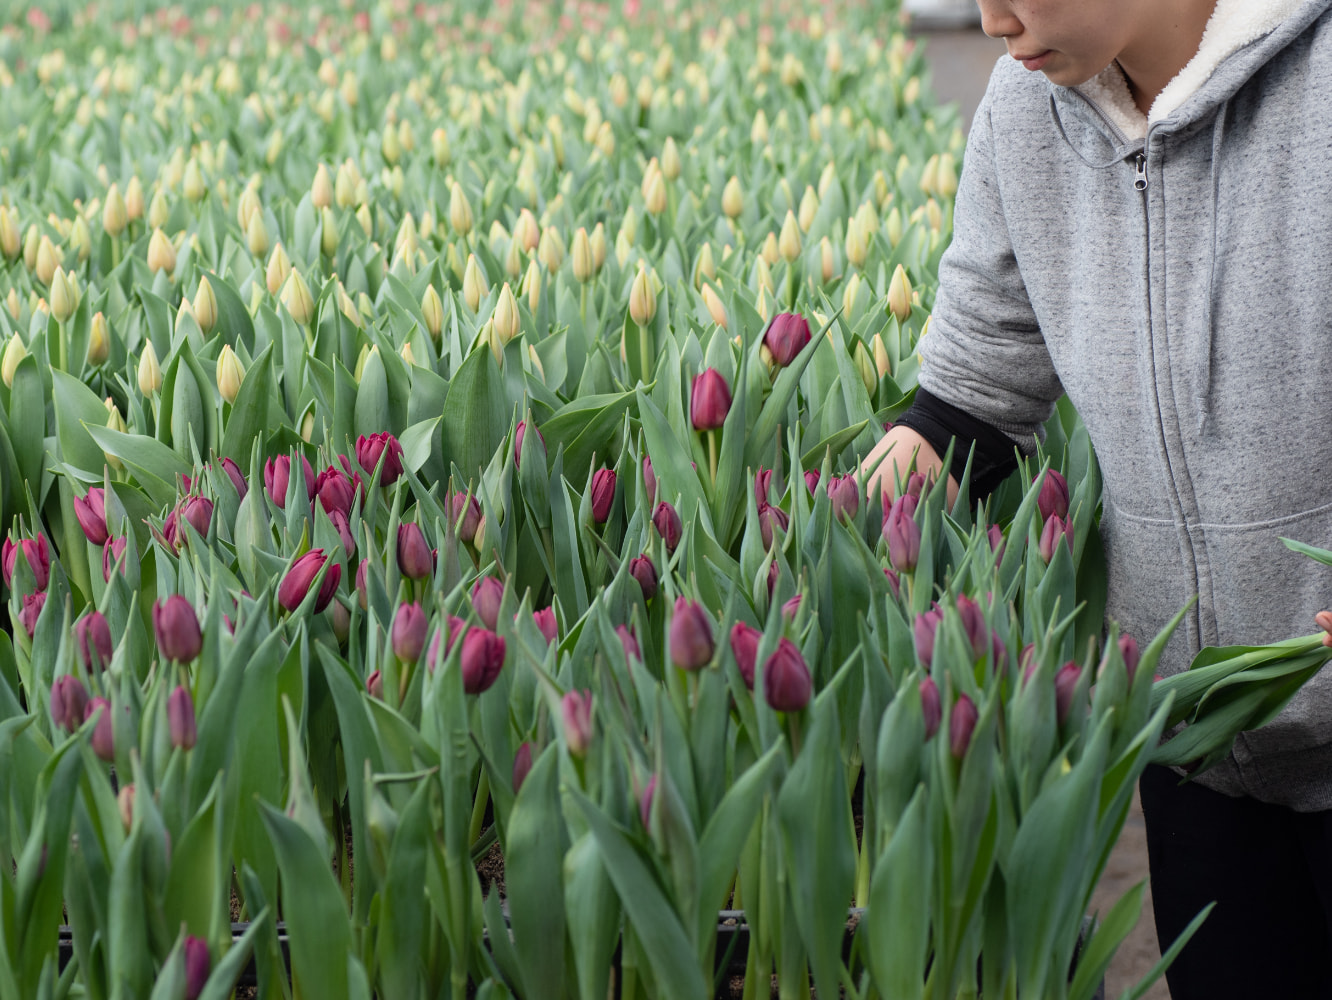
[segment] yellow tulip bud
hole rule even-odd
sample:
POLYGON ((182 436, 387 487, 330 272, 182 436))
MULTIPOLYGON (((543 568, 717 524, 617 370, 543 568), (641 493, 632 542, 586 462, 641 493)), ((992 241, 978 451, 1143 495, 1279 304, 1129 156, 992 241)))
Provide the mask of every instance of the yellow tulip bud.
POLYGON ((292 269, 291 262, 281 242, 277 242, 270 256, 266 269, 266 286, 270 294, 275 295, 283 288, 292 269))
POLYGON ((391 126, 386 126, 381 141, 381 153, 386 163, 392 166, 397 164, 401 156, 402 150, 397 130, 391 126))
POLYGON ((19 254, 22 248, 22 241, 18 225, 15 220, 15 216, 7 206, 0 206, 0 249, 7 260, 14 260, 19 254))
POLYGON ((373 220, 367 203, 362 203, 358 208, 355 215, 358 223, 361 227, 367 238, 373 237, 373 220))
POLYGON ((830 160, 824 167, 819 180, 817 192, 820 199, 825 198, 829 189, 837 182, 837 175, 835 163, 830 160))
POLYGON ((843 310, 849 318, 856 310, 858 298, 863 287, 863 283, 859 273, 853 273, 844 286, 843 295, 843 310))
POLYGON ((106 361, 109 353, 109 330, 107 322, 103 313, 99 311, 92 318, 90 326, 89 341, 86 358, 89 365, 95 367, 100 365, 106 361))
POLYGON ((16 289, 11 287, 6 296, 6 305, 13 319, 18 320, 21 312, 21 303, 16 289))
POLYGON ((311 187, 311 202, 315 208, 323 208, 330 207, 333 203, 334 194, 332 182, 325 164, 319 163, 311 187))
POLYGON ((236 218, 241 231, 245 232, 248 228, 252 217, 255 213, 261 211, 261 205, 256 190, 250 186, 246 186, 242 191, 237 203, 236 218))
POLYGON ((443 319, 443 305, 441 297, 432 284, 428 285, 421 301, 421 308, 427 330, 432 340, 438 341, 441 334, 443 319))
POLYGON ((281 301, 298 325, 304 326, 310 323, 314 316, 314 302, 309 288, 299 271, 292 268, 282 290, 281 301))
POLYGON ((539 225, 529 209, 523 207, 514 226, 512 239, 519 247, 525 253, 535 250, 539 244, 540 234, 539 225))
POLYGON ((511 240, 505 255, 504 268, 506 276, 512 279, 516 279, 524 273, 526 264, 526 255, 522 246, 517 239, 511 240))
POLYGON ((864 342, 857 342, 853 360, 868 394, 873 397, 878 385, 878 375, 873 361, 865 347, 864 342))
POLYGON ((35 224, 30 224, 25 233, 22 246, 24 265, 28 270, 35 273, 37 257, 43 235, 35 224))
POLYGON ((465 268, 462 284, 464 302, 472 313, 476 313, 481 302, 489 294, 489 286, 483 269, 474 254, 469 254, 465 268))
POLYGON ((403 151, 410 153, 415 149, 415 141, 414 132, 409 120, 403 118, 398 125, 398 138, 399 144, 403 151))
POLYGON ((72 316, 78 305, 79 297, 76 276, 57 267, 52 279, 50 305, 52 315, 58 322, 63 324, 72 316))
POLYGON ((201 201, 207 191, 207 186, 199 164, 192 156, 186 165, 182 181, 182 190, 187 200, 193 204, 201 201))
POLYGON ((320 244, 321 252, 324 256, 331 257, 336 253, 339 239, 337 223, 331 208, 325 207, 320 210, 320 244))
POLYGON ((142 394, 149 398, 161 388, 163 377, 155 349, 151 341, 145 341, 140 357, 138 368, 138 384, 142 394))
POLYGON ((147 263, 150 270, 153 274, 163 271, 169 275, 173 273, 176 265, 177 256, 175 246, 160 228, 155 228, 151 237, 147 252, 147 263))
POLYGON ((315 428, 315 415, 312 408, 304 414, 301 424, 300 435, 304 442, 310 443, 313 437, 315 428))
POLYGON ((769 139, 769 128, 765 112, 761 107, 755 114, 751 127, 750 138, 752 143, 756 146, 765 146, 769 139))
POLYGON ((801 248, 800 229, 794 214, 788 210, 781 228, 781 232, 778 241, 778 249, 781 257, 789 263, 793 262, 800 256, 801 248))
POLYGON ((552 226, 547 226, 542 232, 538 246, 537 253, 538 257, 552 275, 559 271, 564 259, 566 252, 563 240, 558 231, 552 226))
POLYGON ((571 260, 574 276, 577 281, 584 284, 590 281, 595 275, 595 269, 591 243, 585 228, 581 227, 575 233, 572 244, 571 260))
POLYGON ((816 217, 819 207, 819 199, 812 186, 806 186, 804 193, 799 204, 797 220, 801 232, 808 232, 816 217))
POLYGON ((659 215, 667 209, 667 195, 664 174, 659 170, 652 174, 650 186, 645 197, 645 206, 647 211, 654 216, 659 215))
POLYGON ((713 321, 724 329, 728 329, 727 314, 724 305, 712 285, 704 284, 702 288, 702 297, 705 305, 713 321))
POLYGON ((856 217, 852 217, 848 222, 844 248, 848 261, 854 266, 858 268, 863 266, 868 254, 868 242, 865 232, 856 217))
POLYGON ((409 340, 403 346, 399 352, 400 356, 408 366, 414 366, 416 363, 413 350, 409 340))
POLYGON ((905 322, 909 317, 912 309, 912 290, 910 282, 903 267, 899 263, 894 272, 889 286, 888 297, 888 308, 892 315, 901 323, 905 322))
POLYGON ((646 269, 640 268, 633 281, 630 292, 629 307, 630 316, 638 326, 646 326, 652 322, 655 316, 657 307, 656 292, 646 269))
POLYGON ((872 339, 872 347, 876 370, 880 378, 886 377, 891 374, 891 361, 882 337, 877 332, 872 339))
POLYGON ((673 137, 668 136, 665 142, 661 156, 661 170, 667 181, 675 181, 681 174, 682 166, 679 152, 673 137))
POLYGON ((754 270, 754 284, 757 289, 765 289, 771 294, 776 290, 769 266, 765 257, 761 256, 756 259, 754 270))
POLYGON ((501 347, 508 344, 520 331, 520 315, 517 302, 509 284, 505 283, 501 289, 491 316, 495 338, 501 347))
POLYGON ((267 253, 269 246, 269 236, 261 211, 255 211, 250 215, 248 225, 245 232, 247 246, 252 255, 258 258, 267 253))
POLYGON ((228 404, 234 404, 241 386, 245 373, 244 366, 230 345, 224 345, 218 357, 216 372, 216 379, 219 393, 228 404))
POLYGON ((607 241, 603 224, 598 222, 589 238, 589 244, 592 252, 594 272, 599 274, 605 263, 607 252, 607 241))
POLYGON ((733 175, 727 182, 723 189, 722 196, 722 210, 725 215, 733 219, 739 216, 743 209, 743 192, 737 177, 733 175))
POLYGON ((450 144, 447 133, 443 128, 436 128, 432 134, 431 143, 432 157, 437 167, 445 167, 450 162, 451 156, 450 144))
POLYGON ((535 259, 530 261, 520 286, 520 293, 527 296, 530 310, 535 313, 539 306, 542 281, 541 268, 535 259))
POLYGON ((126 187, 125 198, 125 205, 128 220, 132 222, 144 216, 144 195, 141 182, 137 176, 132 176, 126 187))
POLYGON ((215 294, 206 276, 201 276, 193 303, 193 311, 201 330, 205 334, 210 334, 216 325, 218 317, 218 308, 215 294))
POLYGON ((147 224, 154 229, 159 229, 166 225, 170 212, 163 189, 159 187, 155 192, 149 204, 147 215, 147 224))
POLYGON ((704 279, 711 281, 716 281, 716 267, 710 243, 705 241, 701 247, 695 265, 693 279, 696 287, 702 288, 704 279))
POLYGON ((36 256, 34 273, 40 283, 49 287, 60 264, 60 256, 48 235, 42 234, 39 241, 36 256))
POLYGON ((0 362, 0 374, 6 386, 12 388, 14 376, 18 365, 29 354, 19 334, 15 331, 9 339, 4 350, 3 358, 0 362))
POLYGON ((903 235, 903 223, 901 214, 895 205, 890 212, 885 223, 885 234, 889 241, 890 246, 894 248, 898 245, 903 235))
POLYGON ((932 231, 936 234, 941 231, 943 224, 943 219, 942 212, 937 201, 932 197, 925 203, 925 216, 932 231))
POLYGON ((360 350, 353 374, 354 381, 359 385, 362 379, 364 370, 369 357, 373 354, 378 355, 378 345, 371 346, 363 344, 360 350))
POLYGON ((362 319, 341 281, 338 280, 335 287, 335 300, 340 312, 358 329, 362 327, 362 319))
POLYGON ((826 284, 833 279, 836 269, 836 262, 834 249, 829 238, 825 236, 821 238, 819 246, 822 283, 826 284))
MULTIPOLYGON (((760 287, 755 304, 755 309, 765 323, 771 318, 772 306, 768 290, 764 287, 760 287)), ((766 347, 761 347, 761 352, 766 349, 766 347)))
MULTIPOLYGON (((128 224, 128 215, 126 202, 119 189, 118 185, 112 184, 107 192, 102 211, 102 223, 104 231, 113 238, 119 237, 125 230, 128 224)), ((4 230, 3 221, 0 221, 0 239, 4 230)), ((6 249, 6 256, 12 256, 6 249)))
MULTIPOLYGON (((104 402, 108 415, 106 426, 110 430, 125 434, 127 430, 125 422, 112 397, 107 397, 104 402)), ((110 466, 116 469, 120 469, 124 466, 118 457, 109 452, 104 452, 104 458, 110 466)))
POLYGON ((777 235, 769 231, 760 249, 760 257, 770 266, 775 265, 781 257, 777 235))
POLYGON ((474 222, 473 213, 469 202, 460 184, 456 180, 450 187, 449 219, 451 228, 460 236, 467 236, 473 228, 474 222))
POLYGON ((599 151, 607 158, 613 157, 615 150, 615 139, 613 130, 609 122, 603 121, 597 131, 596 136, 596 144, 599 151))
POLYGON ((957 176, 956 160, 952 153, 946 152, 940 156, 935 181, 936 192, 942 197, 951 198, 956 194, 958 181, 957 176))
POLYGON ((939 157, 936 153, 928 159, 922 170, 919 181, 919 190, 927 196, 934 194, 937 189, 937 173, 939 165, 939 157))

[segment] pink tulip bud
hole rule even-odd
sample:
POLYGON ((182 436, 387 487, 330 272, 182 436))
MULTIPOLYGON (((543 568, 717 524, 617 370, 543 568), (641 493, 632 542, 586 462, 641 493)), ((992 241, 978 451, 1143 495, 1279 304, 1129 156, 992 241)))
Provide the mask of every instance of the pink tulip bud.
POLYGON ((488 629, 496 629, 504 590, 503 584, 495 577, 487 576, 477 580, 472 589, 471 596, 473 607, 478 617, 488 629))
POLYGON ((454 645, 464 634, 468 628, 467 624, 461 617, 450 615, 447 619, 447 637, 445 641, 444 650, 446 656, 450 653, 454 645))
POLYGON ((657 531, 664 540, 668 551, 673 553, 681 538, 683 530, 681 518, 673 505, 666 501, 661 501, 657 506, 653 515, 653 523, 657 531))
POLYGON ((112 660, 114 646, 108 621, 100 611, 95 609, 75 623, 75 634, 82 664, 89 673, 105 670, 112 660))
POLYGON ((653 802, 658 781, 657 777, 654 773, 650 778, 639 799, 639 812, 642 823, 645 828, 649 828, 653 802))
POLYGON ((214 506, 213 501, 201 496, 190 496, 185 499, 180 508, 180 518, 187 522, 202 536, 206 538, 211 520, 214 506))
POLYGON ((774 472, 770 469, 761 469, 756 473, 754 490, 757 507, 761 508, 769 503, 772 476, 774 472))
POLYGON ((167 702, 167 711, 168 725, 172 747, 184 750, 191 750, 197 744, 197 731, 194 704, 189 690, 183 685, 179 685, 169 694, 167 702))
POLYGON ((1061 540, 1067 543, 1070 553, 1073 548, 1072 527, 1071 523, 1063 521, 1058 514, 1051 514, 1045 522, 1041 534, 1039 544, 1039 555, 1043 562, 1048 565, 1054 558, 1061 540))
POLYGON ((593 475, 591 483, 591 503, 593 520, 595 524, 604 524, 609 518, 616 490, 617 476, 614 470, 603 468, 597 470, 593 475))
POLYGON ((391 629, 391 646, 396 657, 406 663, 415 663, 424 648, 428 624, 424 611, 418 601, 400 605, 395 615, 391 629))
POLYGON ((1001 528, 997 525, 990 525, 987 530, 987 538, 992 551, 995 555, 996 561, 1002 559, 1005 542, 1004 536, 1001 528))
POLYGON ((57 727, 72 733, 79 727, 84 720, 89 699, 86 689, 81 681, 73 675, 62 675, 52 684, 50 705, 53 721, 57 727))
POLYGON ((1019 671, 1024 685, 1031 679, 1039 665, 1035 652, 1035 643, 1027 643, 1022 649, 1019 656, 1019 671))
POLYGON ((561 713, 565 740, 570 754, 576 757, 583 757, 590 746, 592 735, 592 724, 591 720, 593 697, 590 691, 580 691, 572 690, 564 695, 561 705, 561 713))
POLYGON ((207 943, 203 939, 187 934, 184 944, 184 953, 186 973, 186 1000, 197 1000, 207 982, 211 965, 211 960, 207 943))
MULTIPOLYGON (((112 572, 116 563, 125 551, 126 545, 126 538, 109 538, 103 546, 103 566, 104 582, 109 583, 112 572)), ((125 574, 125 568, 122 564, 121 573, 125 574)))
POLYGON ((382 458, 384 463, 380 473, 380 485, 385 486, 392 485, 404 472, 402 462, 403 452, 400 444, 393 434, 386 432, 380 432, 368 436, 360 435, 357 439, 355 449, 357 462, 365 472, 372 474, 382 458))
POLYGON ((1069 661, 1062 666, 1056 674, 1054 682, 1055 689, 1057 722, 1060 726, 1064 725, 1068 718, 1082 673, 1082 669, 1075 661, 1069 661))
POLYGON ((419 525, 414 522, 399 524, 397 539, 397 556, 399 568, 403 576, 413 580, 421 580, 430 577, 434 571, 435 558, 419 525))
POLYGON ((682 596, 676 600, 669 629, 669 641, 672 662, 678 667, 685 670, 697 670, 707 665, 712 658, 714 649, 712 626, 701 605, 682 596))
POLYGON ((919 658, 924 665, 929 666, 932 662, 936 631, 943 617, 942 610, 936 605, 929 610, 916 616, 913 626, 913 634, 916 651, 919 658))
POLYGON ((693 379, 690 403, 690 416, 693 427, 698 431, 716 430, 722 427, 729 412, 732 402, 730 390, 723 376, 715 368, 708 368, 693 379))
POLYGON ((1069 489, 1065 477, 1051 468, 1046 474, 1041 484, 1037 502, 1042 518, 1047 519, 1055 514, 1062 519, 1067 519, 1070 499, 1069 489))
POLYGON ((384 688, 382 674, 380 670, 376 669, 367 677, 366 684, 366 688, 371 697, 382 701, 384 688))
POLYGON ((95 697, 87 705, 85 709, 84 721, 97 716, 91 739, 92 748, 101 761, 114 762, 114 736, 111 703, 103 697, 95 697))
POLYGON ((883 523, 883 534, 888 543, 889 559, 894 569, 900 573, 913 571, 918 561, 921 543, 921 531, 914 518, 915 501, 905 494, 892 504, 883 523))
POLYGON ((950 751, 954 759, 961 760, 965 755, 969 747, 978 717, 977 709, 968 695, 962 694, 954 705, 950 714, 950 724, 949 741, 950 751))
POLYGON ((450 517, 454 524, 459 540, 466 544, 473 544, 482 518, 482 511, 476 495, 470 496, 460 491, 455 491, 449 495, 447 500, 450 517))
POLYGON ((743 622, 736 622, 731 629, 729 638, 731 650, 744 683, 748 689, 753 690, 758 648, 762 635, 760 631, 743 622))
POLYGON ((163 659, 180 663, 191 663, 199 654, 202 648, 202 639, 199 621, 194 608, 186 598, 180 595, 171 595, 164 601, 155 601, 152 612, 152 618, 157 644, 163 659))
POLYGON ((248 483, 246 478, 235 461, 227 457, 223 457, 220 461, 221 467, 235 489, 239 499, 243 500, 248 492, 248 483))
POLYGON ((553 607, 547 607, 533 612, 533 617, 538 628, 549 645, 558 639, 558 625, 553 607))
POLYGON ((789 526, 789 517, 780 507, 764 504, 758 510, 758 516, 761 536, 765 550, 772 548, 774 537, 774 529, 779 528, 784 534, 789 526))
POLYGON ((891 568, 885 567, 883 571, 891 589, 895 599, 900 599, 900 579, 897 573, 891 568))
POLYGON ((280 584, 278 592, 279 604, 289 612, 294 612, 301 605, 326 562, 330 563, 314 604, 314 613, 322 612, 328 605, 336 592, 341 576, 341 566, 327 557, 321 549, 312 549, 297 559, 280 584))
POLYGON ((827 490, 834 518, 839 519, 853 519, 858 512, 860 500, 860 488, 852 474, 842 477, 832 477, 828 483, 827 490))
MULTIPOLYGON (((520 467, 523 444, 525 438, 527 426, 525 421, 520 421, 515 432, 514 454, 515 458, 515 466, 520 467)), ((533 429, 537 430, 538 436, 543 454, 546 450, 545 445, 544 436, 537 427, 533 423, 533 429)))
POLYGON ((820 481, 821 475, 820 471, 805 471, 804 478, 808 491, 812 496, 820 481))
POLYGON ((808 322, 802 315, 787 312, 778 314, 774 317, 762 341, 772 356, 775 363, 780 366, 789 365, 812 339, 808 322))
POLYGON ((109 536, 105 513, 105 490, 99 486, 89 489, 86 497, 74 497, 73 504, 76 517, 88 541, 94 545, 104 545, 109 536))
MULTIPOLYGON (((331 602, 329 611, 332 629, 340 646, 345 645, 350 633, 350 613, 346 606, 340 601, 335 599, 331 602)), ((234 632, 229 619, 223 616, 229 632, 234 632)))
POLYGON ((532 745, 528 742, 524 741, 520 746, 515 754, 512 777, 513 791, 516 797, 532 767, 532 745))
POLYGON ((324 510, 330 512, 336 510, 346 515, 350 514, 354 503, 355 493, 351 479, 340 469, 331 466, 318 474, 315 479, 315 495, 324 510))
POLYGON ((783 603, 781 611, 784 618, 789 621, 794 620, 802 603, 802 594, 797 594, 783 603))
POLYGON ((332 510, 326 512, 340 538, 346 558, 351 559, 355 552, 355 541, 351 531, 348 515, 339 510, 332 510))
POLYGON ((625 625, 616 625, 615 632, 620 640, 626 659, 633 658, 642 662, 642 653, 636 636, 631 628, 625 625))
POLYGON ((926 677, 919 683, 919 691, 925 728, 925 740, 929 741, 939 729, 942 719, 942 709, 940 693, 935 681, 931 677, 926 677))
POLYGON ((19 616, 21 623, 30 639, 34 636, 37 623, 46 602, 47 594, 41 590, 35 593, 24 595, 19 616))
POLYGON ((33 574, 37 591, 44 591, 49 581, 50 559, 45 536, 38 534, 35 539, 23 539, 16 545, 7 538, 0 549, 0 564, 2 564, 5 584, 12 587, 12 577, 18 553, 21 551, 33 574))
POLYGON ((645 491, 648 498, 649 502, 655 500, 657 485, 657 480, 651 460, 649 456, 645 454, 642 460, 642 469, 645 491))
POLYGON ((912 497, 918 500, 921 496, 927 483, 925 475, 918 473, 912 473, 908 478, 906 486, 905 495, 912 497))
POLYGON ((767 579, 766 583, 768 596, 771 601, 775 590, 776 584, 780 577, 780 566, 775 558, 769 565, 767 579))
POLYGON ((506 641, 489 629, 474 627, 468 630, 462 641, 461 666, 465 694, 478 695, 489 689, 497 679, 504 665, 506 653, 506 641))
MULTIPOLYGON (((291 457, 286 454, 265 461, 263 474, 266 491, 274 504, 280 508, 285 508, 290 477, 291 457)), ((314 496, 315 476, 313 469, 308 460, 301 455, 308 499, 313 500, 314 496)))
POLYGON ((812 692, 812 680, 806 663, 798 647, 788 639, 782 637, 777 648, 765 662, 763 675, 765 699, 775 711, 788 713, 802 710, 809 702, 812 692))
POLYGON ((644 554, 632 559, 629 566, 629 573, 638 583, 642 591, 644 601, 650 601, 658 591, 658 577, 656 569, 651 558, 644 554))
POLYGON ((991 635, 980 606, 973 600, 964 595, 958 595, 957 606, 963 625, 964 631, 972 648, 974 659, 981 659, 991 647, 991 635))
POLYGON ((1126 668, 1129 682, 1132 683, 1140 660, 1140 653, 1137 641, 1129 634, 1120 634, 1118 641, 1118 646, 1126 668))

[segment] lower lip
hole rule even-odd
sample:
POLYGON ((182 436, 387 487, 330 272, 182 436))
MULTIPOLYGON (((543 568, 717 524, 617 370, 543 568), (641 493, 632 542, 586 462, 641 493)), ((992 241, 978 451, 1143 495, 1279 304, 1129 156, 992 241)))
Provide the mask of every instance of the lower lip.
POLYGON ((1022 60, 1022 65, 1029 71, 1035 72, 1043 68, 1053 54, 1050 50, 1030 59, 1022 60))

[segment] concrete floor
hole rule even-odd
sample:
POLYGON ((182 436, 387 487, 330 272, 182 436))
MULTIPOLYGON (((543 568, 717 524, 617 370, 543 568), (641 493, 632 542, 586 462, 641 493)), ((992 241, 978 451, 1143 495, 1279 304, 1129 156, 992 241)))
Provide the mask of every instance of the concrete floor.
MULTIPOLYGON (((931 69, 933 95, 938 102, 957 104, 964 129, 968 128, 997 59, 1007 56, 1003 41, 988 38, 979 30, 941 29, 915 31, 914 38, 922 45, 931 69)), ((1141 810, 1135 794, 1133 808, 1093 899, 1093 910, 1103 913, 1130 888, 1148 877, 1146 842, 1141 810)), ((1107 974, 1107 997, 1114 999, 1140 980, 1161 957, 1153 922, 1149 889, 1138 925, 1118 950, 1107 974)), ((1144 996, 1144 1000, 1170 1000, 1163 978, 1144 996)))

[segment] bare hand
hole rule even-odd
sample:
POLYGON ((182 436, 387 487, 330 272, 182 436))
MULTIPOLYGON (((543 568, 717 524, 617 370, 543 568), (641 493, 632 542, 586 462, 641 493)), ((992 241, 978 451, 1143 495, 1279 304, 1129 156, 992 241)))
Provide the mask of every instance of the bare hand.
POLYGON ((1318 612, 1315 616, 1315 621, 1319 628, 1323 629, 1324 634, 1322 641, 1325 646, 1332 647, 1332 611, 1325 610, 1318 612))

